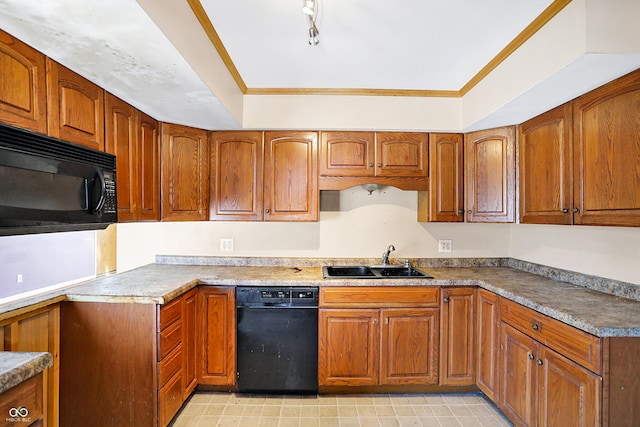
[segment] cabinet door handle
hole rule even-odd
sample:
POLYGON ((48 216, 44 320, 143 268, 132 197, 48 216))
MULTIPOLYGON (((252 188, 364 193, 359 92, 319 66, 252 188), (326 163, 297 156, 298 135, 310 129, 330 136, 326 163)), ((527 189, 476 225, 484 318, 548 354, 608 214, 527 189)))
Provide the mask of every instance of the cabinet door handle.
POLYGON ((534 322, 532 325, 532 329, 537 331, 538 329, 539 331, 539 325, 535 324, 534 322))
POLYGON ((472 210, 468 210, 467 212, 470 216, 472 214, 472 210))
POLYGON ((459 209, 458 212, 460 214, 464 214, 464 210, 463 209, 459 209))
POLYGON ((543 361, 540 359, 537 360, 537 365, 541 366, 543 365, 543 361))
POLYGON ((579 209, 577 208, 573 208, 572 211, 574 213, 578 213, 579 211, 579 209))
POLYGON ((535 358, 535 356, 534 355, 530 353, 528 356, 530 360, 534 360, 535 358))
POLYGON ((268 209, 265 209, 265 213, 268 214, 270 213, 270 209, 266 208, 268 209))
POLYGON ((378 168, 381 168, 382 166, 381 162, 380 164, 379 162, 377 165, 378 168))
POLYGON ((564 213, 568 213, 569 209, 568 211, 568 208, 563 208, 562 211, 564 213))
POLYGON ((374 162, 373 164, 372 162, 368 164, 368 168, 369 166, 370 168, 374 166, 374 162))
POLYGON ((449 303, 449 298, 448 297, 444 297, 443 301, 446 303, 449 303))

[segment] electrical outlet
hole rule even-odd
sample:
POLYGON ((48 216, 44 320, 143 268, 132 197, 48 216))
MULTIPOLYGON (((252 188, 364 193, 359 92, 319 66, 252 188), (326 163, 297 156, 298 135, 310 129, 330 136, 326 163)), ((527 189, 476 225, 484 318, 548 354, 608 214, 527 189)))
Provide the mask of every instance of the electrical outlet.
POLYGON ((23 282, 23 275, 21 274, 17 274, 16 277, 16 283, 19 284, 23 282))
POLYGON ((438 252, 441 253, 451 253, 452 251, 452 240, 448 239, 440 239, 438 242, 438 252))
POLYGON ((223 252, 232 252, 234 248, 234 240, 230 238, 221 238, 220 241, 220 251, 223 252))

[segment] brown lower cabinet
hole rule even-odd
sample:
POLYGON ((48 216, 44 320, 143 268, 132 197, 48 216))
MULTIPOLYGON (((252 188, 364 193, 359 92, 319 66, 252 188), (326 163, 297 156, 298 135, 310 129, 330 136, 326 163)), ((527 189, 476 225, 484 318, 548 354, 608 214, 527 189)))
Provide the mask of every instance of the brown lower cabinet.
POLYGON ((40 408, 42 413, 37 416, 42 418, 42 425, 50 427, 58 426, 59 407, 60 335, 60 306, 56 303, 51 305, 17 315, 0 322, 0 347, 2 351, 41 352, 50 352, 53 357, 53 364, 44 371, 40 381, 44 383, 44 394, 40 391, 43 402, 40 408))
POLYGON ((348 288, 322 288, 320 295, 319 328, 318 334, 319 386, 321 390, 333 387, 345 387, 362 386, 366 387, 416 385, 433 385, 438 383, 439 295, 439 288, 401 287, 368 287, 348 288))
POLYGON ((33 427, 40 427, 45 426, 43 394, 43 378, 45 374, 42 372, 0 394, 0 412, 5 418, 0 423, 3 427, 14 425, 33 427), (26 417, 13 414, 16 408, 22 408, 26 408, 28 412, 26 417))
POLYGON ((441 293, 440 334, 440 375, 439 384, 449 386, 470 386, 475 384, 475 312, 476 288, 470 287, 452 287, 442 289, 441 293))

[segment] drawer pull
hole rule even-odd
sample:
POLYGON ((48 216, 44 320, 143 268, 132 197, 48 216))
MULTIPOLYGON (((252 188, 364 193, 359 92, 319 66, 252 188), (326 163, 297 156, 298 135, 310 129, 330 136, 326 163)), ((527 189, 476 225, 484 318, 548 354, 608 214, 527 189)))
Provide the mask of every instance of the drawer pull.
POLYGON ((443 301, 446 303, 449 303, 449 298, 447 297, 445 297, 443 301))
POLYGON ((532 326, 533 330, 537 330, 535 331, 539 330, 539 326, 537 324, 533 323, 532 326))
POLYGON ((537 365, 541 366, 543 365, 543 361, 540 359, 537 360, 537 365))
POLYGON ((528 354, 530 355, 528 356, 530 360, 534 360, 535 358, 536 357, 532 354, 528 354))

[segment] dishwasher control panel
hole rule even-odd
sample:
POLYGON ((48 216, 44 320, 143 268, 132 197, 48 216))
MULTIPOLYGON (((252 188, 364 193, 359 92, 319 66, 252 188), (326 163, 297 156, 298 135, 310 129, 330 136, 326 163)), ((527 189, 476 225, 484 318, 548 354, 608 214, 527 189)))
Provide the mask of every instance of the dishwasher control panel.
POLYGON ((238 307, 254 307, 285 306, 318 307, 318 288, 314 287, 238 287, 236 290, 236 303, 238 307))

